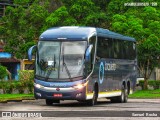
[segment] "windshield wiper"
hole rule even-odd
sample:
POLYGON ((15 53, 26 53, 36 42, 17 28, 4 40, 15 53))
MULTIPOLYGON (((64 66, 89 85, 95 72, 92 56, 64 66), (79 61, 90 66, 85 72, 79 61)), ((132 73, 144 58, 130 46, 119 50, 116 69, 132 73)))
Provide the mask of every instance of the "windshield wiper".
POLYGON ((48 69, 47 75, 46 76, 46 80, 45 78, 46 82, 48 80, 51 73, 52 73, 52 68, 54 72, 55 70, 56 60, 55 53, 54 55, 54 60, 48 69))
POLYGON ((62 66, 63 64, 62 69, 63 72, 63 65, 65 67, 67 74, 70 80, 72 81, 71 76, 71 75, 67 66, 64 59, 64 48, 62 48, 62 66))

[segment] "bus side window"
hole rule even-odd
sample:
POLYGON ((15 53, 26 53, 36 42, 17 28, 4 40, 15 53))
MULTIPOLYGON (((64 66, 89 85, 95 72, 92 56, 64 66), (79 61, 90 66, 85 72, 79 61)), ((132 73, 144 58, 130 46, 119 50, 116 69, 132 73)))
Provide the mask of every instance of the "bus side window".
POLYGON ((128 59, 128 41, 123 41, 123 54, 122 52, 123 55, 123 59, 128 59))
POLYGON ((119 59, 120 58, 120 54, 118 53, 120 53, 119 42, 117 39, 114 39, 114 57, 115 59, 119 59))
POLYGON ((129 42, 129 46, 130 58, 128 59, 134 60, 136 57, 136 48, 134 47, 136 47, 134 42, 129 42))
POLYGON ((105 54, 104 48, 105 44, 104 43, 104 38, 102 37, 98 37, 97 44, 97 56, 96 57, 100 59, 100 58, 104 58, 104 52, 105 54))
POLYGON ((119 52, 120 56, 120 59, 124 59, 124 55, 125 57, 124 52, 124 47, 125 47, 123 43, 124 41, 123 40, 119 40, 119 44, 120 52, 119 50, 120 54, 119 52))
POLYGON ((114 52, 113 54, 114 48, 113 44, 114 45, 112 38, 111 40, 111 38, 99 37, 98 36, 97 47, 97 57, 102 58, 113 58, 114 56, 114 52))
POLYGON ((108 47, 106 49, 108 54, 108 58, 114 58, 114 43, 113 39, 109 38, 108 43, 108 47))

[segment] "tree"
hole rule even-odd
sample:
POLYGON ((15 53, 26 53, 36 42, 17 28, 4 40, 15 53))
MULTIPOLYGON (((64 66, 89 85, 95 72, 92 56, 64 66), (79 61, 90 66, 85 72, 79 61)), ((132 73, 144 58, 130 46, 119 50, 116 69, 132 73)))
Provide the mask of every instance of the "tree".
POLYGON ((0 79, 4 79, 7 75, 6 67, 5 67, 1 65, 0 66, 0 79))
POLYGON ((159 66, 159 62, 160 50, 160 41, 158 37, 153 34, 152 34, 146 39, 140 41, 143 43, 139 43, 138 48, 138 52, 139 68, 140 72, 144 77, 145 82, 144 83, 144 89, 147 89, 147 85, 148 85, 147 81, 150 77, 151 73, 153 72, 154 68, 159 66))
POLYGON ((54 10, 52 7, 53 3, 56 7, 61 4, 60 3, 59 0, 45 0, 47 1, 41 0, 24 0, 22 1, 18 0, 14 0, 14 5, 12 6, 8 6, 5 11, 5 16, 2 17, 2 19, 0 19, 0 24, 2 25, 0 28, 0 32, 3 34, 0 34, 0 38, 4 38, 3 39, 5 43, 5 48, 4 46, 5 51, 11 53, 14 57, 18 58, 23 59, 27 57, 27 51, 29 47, 33 45, 38 41, 39 37, 43 30, 44 29, 42 29, 45 22, 45 18, 54 10), (57 5, 55 4, 54 3, 57 3, 57 5))
POLYGON ((0 20, 1 27, 0 25, 0 32, 3 34, 0 34, 0 38, 4 39, 5 44, 5 48, 4 46, 6 52, 10 52, 14 57, 22 59, 26 58, 27 56, 26 54, 29 47, 35 44, 38 40, 41 33, 45 30, 51 27, 60 26, 70 26, 74 25, 81 26, 88 26, 105 27, 108 18, 105 13, 106 12, 101 11, 100 7, 96 6, 96 4, 91 0, 73 0, 69 1, 59 0, 24 0, 22 1, 18 0, 14 0, 14 5, 12 6, 8 6, 5 11, 5 15, 0 20))
POLYGON ((65 1, 63 0, 64 5, 59 8, 53 12, 47 17, 46 21, 47 27, 50 26, 70 26, 74 25, 83 26, 93 26, 100 27, 105 25, 102 23, 106 23, 107 19, 107 18, 106 14, 102 11, 101 11, 99 7, 96 6, 92 0, 77 0, 65 1))
POLYGON ((138 62, 140 74, 143 75, 145 81, 144 84, 144 89, 147 89, 147 81, 149 78, 154 68, 159 66, 160 44, 160 33, 159 35, 160 27, 160 10, 157 8, 152 7, 148 6, 150 7, 146 7, 139 9, 134 9, 132 8, 130 9, 122 15, 121 14, 117 14, 113 16, 112 25, 112 30, 116 31, 123 34, 131 36, 137 39, 138 57, 138 62), (141 14, 137 14, 140 12, 141 10, 141 14))
POLYGON ((147 2, 151 4, 147 7, 125 6, 125 3, 130 3, 134 0, 120 0, 122 1, 110 0, 106 1, 106 0, 53 0, 24 0, 22 1, 18 0, 14 0, 14 6, 8 6, 6 10, 6 16, 0 19, 0 33, 0 38, 4 40, 6 44, 5 49, 6 51, 11 53, 18 58, 26 58, 26 55, 28 48, 37 42, 40 34, 45 30, 51 27, 60 26, 70 26, 74 25, 81 26, 91 26, 98 27, 107 28, 112 30, 126 35, 131 36, 137 39, 138 57, 139 65, 139 69, 144 77, 146 83, 154 67, 158 66, 159 47, 159 43, 160 33, 159 35, 160 27, 160 8, 157 6, 152 6, 152 2, 157 2, 158 6, 160 3, 158 0, 138 0, 138 2, 147 2))
POLYGON ((5 20, 5 24, 3 24, 3 34, 5 45, 5 51, 8 52, 13 53, 11 54, 18 58, 25 58, 27 49, 25 49, 28 42, 32 43, 33 46, 34 42, 33 43, 34 36, 34 29, 28 25, 28 22, 26 18, 26 10, 23 6, 19 5, 20 6, 13 6, 15 7, 8 6, 5 12, 6 12, 6 16, 2 17, 2 20, 0 21, 4 22, 5 20))

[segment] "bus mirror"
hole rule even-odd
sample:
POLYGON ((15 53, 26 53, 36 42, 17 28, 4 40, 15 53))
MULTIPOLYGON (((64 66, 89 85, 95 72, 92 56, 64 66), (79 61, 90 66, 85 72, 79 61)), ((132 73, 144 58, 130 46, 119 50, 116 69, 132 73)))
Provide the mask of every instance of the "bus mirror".
POLYGON ((34 49, 36 49, 37 46, 35 45, 31 47, 30 47, 28 51, 28 60, 31 61, 32 59, 32 53, 34 49))
POLYGON ((87 63, 90 59, 91 53, 91 51, 93 47, 92 43, 91 46, 90 44, 86 51, 85 58, 85 59, 87 63))

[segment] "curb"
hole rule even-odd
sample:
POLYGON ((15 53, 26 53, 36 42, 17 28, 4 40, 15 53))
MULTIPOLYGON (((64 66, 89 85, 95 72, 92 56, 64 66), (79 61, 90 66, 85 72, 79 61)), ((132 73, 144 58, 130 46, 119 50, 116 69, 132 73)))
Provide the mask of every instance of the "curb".
POLYGON ((0 103, 4 103, 13 102, 23 102, 23 100, 35 100, 35 98, 31 98, 29 99, 17 99, 19 100, 14 99, 8 100, 0 101, 0 103))

